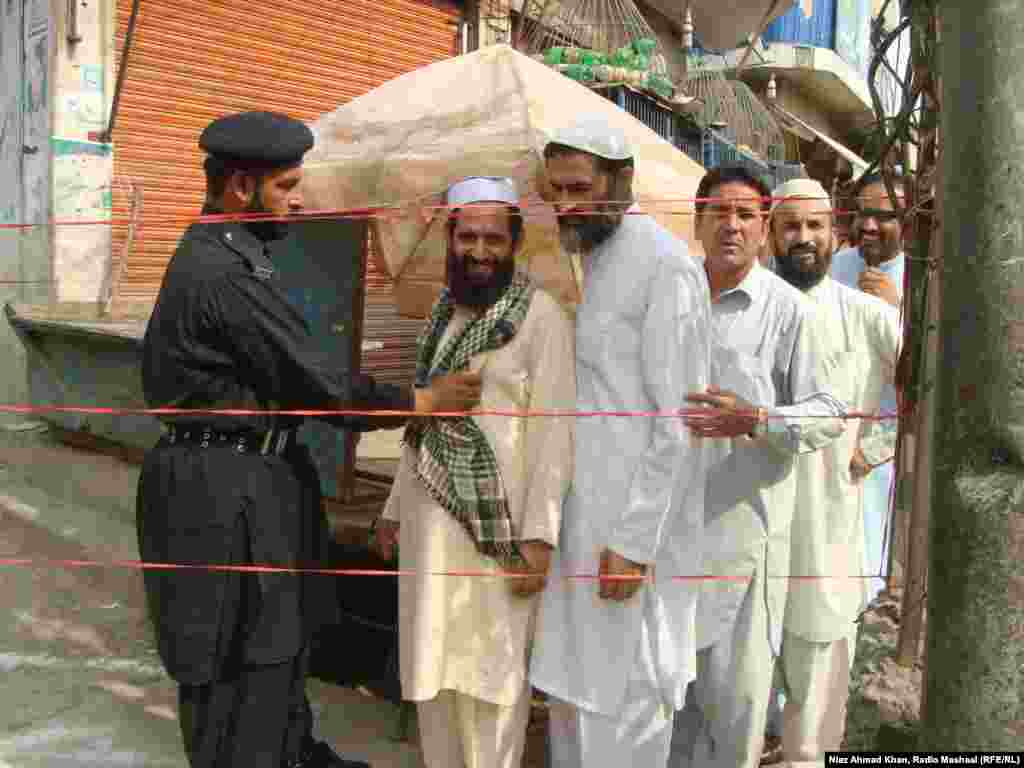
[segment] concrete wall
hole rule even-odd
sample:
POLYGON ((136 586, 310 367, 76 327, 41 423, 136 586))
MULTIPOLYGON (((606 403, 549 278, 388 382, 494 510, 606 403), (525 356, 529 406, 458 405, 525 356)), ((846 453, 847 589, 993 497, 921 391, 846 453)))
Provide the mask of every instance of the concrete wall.
MULTIPOLYGON (((50 154, 53 36, 47 0, 0 0, 0 224, 33 224, 33 228, 0 230, 0 303, 46 301, 50 294, 51 281, 49 212, 51 167, 50 154)), ((6 322, 0 321, 0 404, 24 404, 28 402, 26 351, 6 322)), ((0 413, 0 423, 21 420, 22 416, 0 413)))
MULTIPOLYGON (((54 111, 52 148, 54 217, 59 221, 71 220, 103 222, 110 221, 113 195, 127 193, 113 184, 113 147, 93 141, 108 123, 115 79, 115 0, 77 0, 77 33, 81 39, 74 43, 68 41, 69 22, 66 4, 61 2, 55 15, 56 49, 54 111)), ((83 302, 104 300, 109 281, 111 262, 111 227, 104 223, 87 226, 56 226, 54 234, 54 266, 57 300, 83 302)))

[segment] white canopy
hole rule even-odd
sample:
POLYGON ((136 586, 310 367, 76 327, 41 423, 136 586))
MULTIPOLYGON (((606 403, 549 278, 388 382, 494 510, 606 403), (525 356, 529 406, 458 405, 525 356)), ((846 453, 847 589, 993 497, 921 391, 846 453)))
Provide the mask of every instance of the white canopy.
POLYGON ((503 44, 433 64, 395 79, 321 117, 312 126, 317 142, 307 157, 303 191, 308 209, 342 209, 401 204, 401 209, 372 221, 377 249, 387 271, 395 280, 400 313, 417 316, 425 314, 444 280, 445 248, 442 218, 443 192, 455 181, 470 174, 514 177, 526 201, 526 240, 522 256, 523 265, 566 304, 575 298, 571 269, 559 246, 554 212, 543 200, 543 147, 556 130, 584 114, 599 113, 623 132, 636 153, 634 192, 641 206, 679 236, 693 243, 693 198, 704 168, 603 96, 503 44))

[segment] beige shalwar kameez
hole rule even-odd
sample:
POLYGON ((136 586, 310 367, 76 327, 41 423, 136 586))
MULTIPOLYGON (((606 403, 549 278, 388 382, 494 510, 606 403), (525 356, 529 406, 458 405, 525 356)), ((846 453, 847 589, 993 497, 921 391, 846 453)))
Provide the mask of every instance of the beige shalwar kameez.
MULTIPOLYGON (((796 457, 796 494, 790 554, 790 581, 785 612, 782 666, 787 695, 783 718, 783 750, 788 761, 823 760, 825 751, 838 751, 844 730, 850 671, 855 651, 857 615, 868 601, 868 584, 863 572, 865 542, 862 506, 863 482, 853 482, 848 468, 860 434, 860 423, 850 422, 839 438, 815 452, 796 457)), ((827 276, 805 293, 819 308, 814 318, 843 373, 832 380, 842 390, 836 393, 855 413, 877 413, 884 388, 894 377, 901 335, 898 311, 881 300, 845 286, 827 276)))
MULTIPOLYGON (((529 712, 530 690, 527 673, 538 599, 512 595, 508 578, 452 575, 401 576, 399 584, 400 679, 404 699, 417 702, 426 768, 519 768, 529 712)), ((516 418, 489 414, 473 417, 488 439, 497 459, 518 537, 557 546, 563 501, 572 476, 572 416, 516 418)), ((480 410, 526 411, 573 410, 576 397, 572 322, 566 313, 549 295, 538 289, 517 335, 506 346, 475 358, 472 368, 482 370, 483 383, 480 410)), ((383 517, 400 522, 399 546, 401 570, 419 572, 499 572, 495 560, 482 556, 463 527, 434 501, 413 471, 415 457, 406 446, 383 517)), ((474 311, 458 306, 437 350, 440 355, 447 343, 475 317, 474 311)))

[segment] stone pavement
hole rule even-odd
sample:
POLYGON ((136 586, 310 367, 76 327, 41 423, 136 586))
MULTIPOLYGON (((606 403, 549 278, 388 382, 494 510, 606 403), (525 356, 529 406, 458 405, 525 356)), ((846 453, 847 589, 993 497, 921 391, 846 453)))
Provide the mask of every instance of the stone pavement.
MULTIPOLYGON (((160 666, 146 621, 140 571, 127 568, 18 567, 0 566, 0 671, 5 681, 0 699, 0 768, 112 768, 185 768, 177 722, 175 688, 160 666)), ((139 468, 120 460, 59 444, 46 432, 16 424, 0 428, 0 558, 118 561, 138 559, 134 525, 134 494, 139 468)), ((419 768, 422 764, 415 742, 398 742, 398 709, 389 703, 346 689, 313 680, 308 684, 319 736, 332 742, 343 755, 369 760, 375 768, 419 768)))

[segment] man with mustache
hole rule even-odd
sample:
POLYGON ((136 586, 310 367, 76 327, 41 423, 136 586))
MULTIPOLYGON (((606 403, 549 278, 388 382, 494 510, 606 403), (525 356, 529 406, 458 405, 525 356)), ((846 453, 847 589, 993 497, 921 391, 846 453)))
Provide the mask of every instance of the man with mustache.
MULTIPOLYGON (((531 682, 549 695, 551 759, 556 768, 665 766, 671 736, 672 712, 682 706, 686 687, 694 675, 696 586, 673 577, 694 573, 699 565, 705 474, 702 448, 687 432, 680 418, 597 416, 577 419, 575 471, 564 511, 560 546, 542 602, 538 636, 531 668, 531 682), (572 578, 590 574, 606 577, 599 582, 572 578)), ((564 250, 581 255, 584 282, 576 319, 577 410, 673 413, 684 406, 686 392, 707 387, 709 362, 709 298, 706 276, 684 245, 647 215, 627 212, 633 199, 634 156, 623 135, 599 117, 585 117, 557 134, 544 150, 548 196, 556 209, 564 250)))
MULTIPOLYGON (((831 269, 831 277, 840 283, 877 297, 898 308, 902 305, 904 278, 903 228, 900 212, 894 208, 881 174, 873 173, 859 179, 854 192, 857 200, 854 227, 859 234, 859 246, 836 252, 831 269)), ((890 420, 885 422, 864 422, 861 427, 862 433, 850 461, 851 474, 864 479, 864 515, 867 574, 882 574, 885 567, 884 540, 895 476, 893 459, 895 454, 898 421, 890 420)), ((891 414, 899 411, 895 385, 890 381, 884 388, 880 408, 882 412, 891 414)), ((898 205, 903 206, 904 190, 902 177, 893 180, 898 205)), ((870 598, 874 598, 885 586, 884 580, 876 576, 871 582, 870 598)))
POLYGON ((720 167, 708 172, 698 187, 696 230, 704 248, 706 269, 712 297, 711 388, 688 395, 689 401, 718 409, 707 417, 692 416, 686 421, 697 436, 709 439, 710 465, 706 490, 703 573, 712 578, 704 581, 697 610, 697 673, 685 710, 676 717, 672 767, 754 768, 761 756, 774 661, 779 652, 788 581, 790 533, 795 497, 794 457, 822 448, 841 433, 845 405, 831 393, 834 363, 814 321, 814 307, 805 296, 759 264, 758 256, 766 240, 770 192, 760 180, 741 167, 720 167))
MULTIPOLYGON (((850 672, 855 652, 858 614, 867 603, 867 582, 860 577, 865 554, 861 478, 851 471, 849 459, 858 441, 859 425, 851 422, 837 440, 812 453, 799 456, 796 462, 796 502, 793 516, 789 590, 786 605, 780 670, 786 701, 782 716, 782 744, 785 761, 823 761, 825 752, 839 750, 844 732, 850 672)), ((899 312, 883 300, 840 284, 828 276, 833 244, 832 207, 828 194, 817 181, 798 178, 775 189, 770 231, 778 274, 818 305, 815 317, 838 363, 839 376, 833 379, 847 405, 857 412, 876 412, 884 385, 893 381, 900 343, 899 312)))
MULTIPOLYGON (((167 268, 142 345, 142 384, 148 407, 196 410, 402 410, 423 413, 468 409, 479 400, 479 377, 468 373, 437 379, 429 389, 399 388, 335 368, 300 313, 280 289, 273 262, 275 243, 287 233, 286 221, 191 224, 167 268)), ((324 743, 312 739, 312 715, 305 693, 310 638, 321 624, 337 620, 333 586, 325 576, 212 571, 201 569, 144 570, 145 589, 161 660, 179 687, 180 722, 187 756, 192 768, 357 768, 366 764, 342 760, 324 743)), ((137 494, 137 533, 141 558, 148 562, 206 565, 265 565, 286 568, 324 568, 328 535, 316 468, 308 451, 294 440, 302 417, 181 413, 162 416, 168 432, 145 457, 137 494)), ((203 214, 261 213, 281 217, 301 211, 302 158, 313 145, 313 133, 302 123, 277 113, 249 112, 216 119, 201 134, 198 145, 206 152, 207 202, 203 214)), ((326 419, 336 426, 364 430, 378 422, 334 416, 326 419)))
MULTIPOLYGON (((399 651, 402 698, 417 702, 421 747, 426 768, 520 768, 532 696, 527 671, 540 590, 544 589, 552 550, 558 545, 562 503, 572 476, 572 421, 570 417, 481 415, 460 419, 425 419, 409 425, 399 470, 377 530, 382 556, 390 560, 398 543, 401 570, 418 574, 399 579, 399 651), (498 578, 485 576, 502 570, 528 572, 529 576, 498 578)), ((448 285, 434 308, 419 347, 417 377, 420 385, 451 370, 483 367, 482 410, 509 412, 572 411, 575 399, 572 327, 567 312, 514 266, 524 235, 517 188, 509 179, 474 177, 461 180, 448 190, 448 285)))

